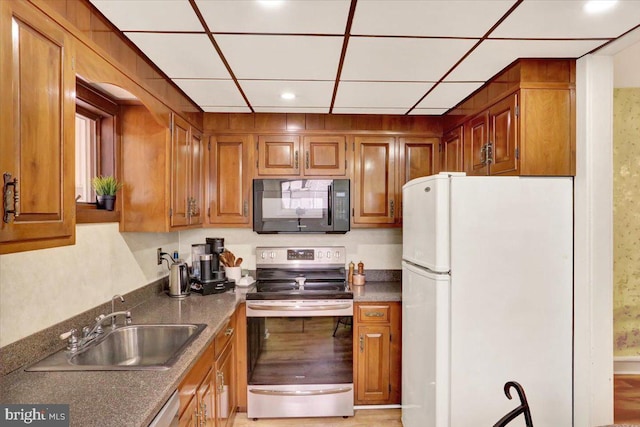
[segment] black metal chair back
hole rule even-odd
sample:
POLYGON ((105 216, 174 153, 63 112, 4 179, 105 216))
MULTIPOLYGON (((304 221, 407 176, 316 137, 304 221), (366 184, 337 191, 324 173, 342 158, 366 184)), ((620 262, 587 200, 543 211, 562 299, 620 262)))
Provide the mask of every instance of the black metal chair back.
POLYGON ((532 419, 529 406, 526 397, 523 387, 518 382, 510 381, 504 384, 504 392, 508 399, 512 400, 510 389, 514 388, 519 396, 520 402, 520 406, 509 412, 496 423, 493 427, 504 427, 520 415, 522 413, 525 419, 526 427, 533 427, 532 419))

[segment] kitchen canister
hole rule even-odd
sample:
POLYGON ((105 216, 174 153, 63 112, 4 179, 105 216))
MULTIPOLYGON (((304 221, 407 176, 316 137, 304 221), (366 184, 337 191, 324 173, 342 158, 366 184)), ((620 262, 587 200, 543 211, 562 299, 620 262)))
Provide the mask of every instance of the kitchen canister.
POLYGON ((351 283, 355 286, 361 286, 365 284, 365 275, 363 274, 356 273, 354 274, 353 275, 353 283, 351 283))

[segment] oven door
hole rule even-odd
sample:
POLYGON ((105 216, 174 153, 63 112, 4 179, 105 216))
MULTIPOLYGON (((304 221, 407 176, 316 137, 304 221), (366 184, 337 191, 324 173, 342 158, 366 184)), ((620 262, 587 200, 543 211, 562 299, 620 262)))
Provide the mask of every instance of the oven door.
POLYGON ((353 304, 352 300, 304 300, 284 301, 263 300, 247 302, 248 418, 259 418, 330 416, 353 416, 353 334, 352 330, 353 304))

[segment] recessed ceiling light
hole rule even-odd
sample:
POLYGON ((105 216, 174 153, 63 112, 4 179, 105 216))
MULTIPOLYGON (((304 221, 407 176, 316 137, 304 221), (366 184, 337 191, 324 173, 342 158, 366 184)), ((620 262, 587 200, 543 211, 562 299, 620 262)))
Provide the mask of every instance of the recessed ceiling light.
POLYGON ((284 2, 284 0, 258 0, 258 3, 264 7, 269 8, 275 8, 281 6, 284 2))
POLYGON ((292 100, 296 98, 296 95, 293 93, 289 92, 285 92, 280 95, 280 97, 283 99, 288 100, 292 100))
POLYGON ((613 8, 617 2, 617 0, 590 0, 585 3, 583 8, 585 12, 591 14, 595 14, 602 13, 609 10, 613 8))

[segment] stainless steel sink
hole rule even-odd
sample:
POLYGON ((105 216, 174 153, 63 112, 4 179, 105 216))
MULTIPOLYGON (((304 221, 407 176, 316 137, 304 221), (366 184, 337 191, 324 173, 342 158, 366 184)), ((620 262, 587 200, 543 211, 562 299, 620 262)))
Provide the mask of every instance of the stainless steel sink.
POLYGON ((120 327, 106 334, 76 353, 61 351, 40 361, 25 370, 30 371, 78 371, 101 370, 160 370, 169 369, 188 345, 199 335, 206 326, 205 324, 140 324, 120 327))

